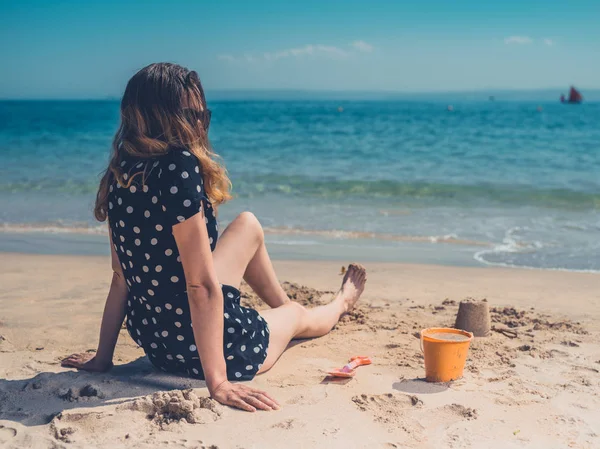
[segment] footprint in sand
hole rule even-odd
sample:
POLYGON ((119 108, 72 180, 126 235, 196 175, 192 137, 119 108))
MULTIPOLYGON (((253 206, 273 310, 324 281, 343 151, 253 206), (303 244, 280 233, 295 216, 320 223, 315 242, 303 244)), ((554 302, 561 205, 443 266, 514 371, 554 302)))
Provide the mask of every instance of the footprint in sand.
POLYGON ((470 428, 464 423, 478 418, 478 413, 476 409, 470 408, 463 405, 454 403, 431 410, 425 415, 421 417, 420 422, 426 422, 428 430, 428 438, 432 441, 436 441, 440 443, 440 447, 455 448, 471 447, 470 438, 470 428))
POLYGON ((74 442, 73 435, 76 434, 79 428, 93 429, 98 420, 106 416, 103 412, 81 412, 64 411, 55 416, 50 423, 50 429, 56 439, 63 442, 68 443, 74 442))
POLYGON ((364 394, 355 396, 351 399, 360 410, 368 413, 373 417, 374 421, 380 423, 390 432, 394 432, 401 431, 398 435, 402 441, 398 441, 399 447, 404 447, 408 444, 411 445, 423 441, 423 432, 424 428, 414 417, 415 409, 422 407, 423 403, 417 396, 408 395, 399 393, 386 393, 388 394, 370 395, 364 394))
POLYGON ((286 405, 314 405, 327 398, 328 394, 325 391, 317 393, 313 393, 309 395, 300 394, 286 401, 286 405))
POLYGON ((11 352, 15 352, 15 348, 11 342, 5 337, 1 335, 0 336, 0 352, 7 353, 11 352))
POLYGON ((379 411, 390 412, 397 410, 409 409, 416 406, 420 406, 424 403, 416 396, 387 393, 388 394, 372 395, 363 394, 358 396, 353 396, 352 401, 363 411, 371 411, 375 410, 379 411))
POLYGON ((278 428, 286 430, 288 430, 299 427, 303 427, 304 423, 296 421, 295 419, 288 419, 281 422, 275 424, 270 427, 274 428, 278 428))
POLYGON ((13 438, 17 436, 17 430, 13 428, 4 426, 5 425, 0 425, 0 443, 7 442, 13 438))
POLYGON ((477 419, 478 415, 477 410, 472 408, 466 407, 462 405, 458 404, 453 404, 444 406, 439 410, 441 410, 452 415, 469 420, 477 419))
POLYGON ((355 396, 351 399, 361 411, 366 411, 372 414, 376 421, 388 424, 398 424, 402 422, 402 412, 417 407, 421 407, 423 403, 417 396, 406 395, 395 393, 386 393, 388 394, 370 395, 364 394, 355 396))

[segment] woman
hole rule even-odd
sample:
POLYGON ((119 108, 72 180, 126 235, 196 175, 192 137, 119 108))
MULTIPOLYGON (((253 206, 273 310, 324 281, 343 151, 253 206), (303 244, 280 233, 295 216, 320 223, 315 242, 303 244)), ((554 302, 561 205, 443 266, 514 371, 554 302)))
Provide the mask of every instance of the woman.
POLYGON ((326 305, 309 309, 289 300, 278 281, 265 246, 261 225, 251 213, 241 213, 218 238, 215 208, 229 199, 230 180, 209 145, 207 134, 211 117, 197 73, 174 64, 160 63, 145 67, 128 82, 121 104, 121 123, 114 139, 111 160, 98 189, 95 216, 100 221, 108 220, 113 276, 103 315, 98 348, 96 354, 75 354, 63 360, 63 366, 98 372, 109 371, 120 328, 125 316, 128 333, 145 351, 153 365, 165 371, 205 379, 211 396, 221 403, 249 411, 278 409, 278 403, 265 392, 230 381, 249 380, 272 367, 292 339, 318 337, 328 333, 343 315, 353 307, 364 289, 366 277, 363 267, 351 265, 334 300, 326 305), (243 278, 271 308, 260 312, 240 306, 239 286, 243 278))

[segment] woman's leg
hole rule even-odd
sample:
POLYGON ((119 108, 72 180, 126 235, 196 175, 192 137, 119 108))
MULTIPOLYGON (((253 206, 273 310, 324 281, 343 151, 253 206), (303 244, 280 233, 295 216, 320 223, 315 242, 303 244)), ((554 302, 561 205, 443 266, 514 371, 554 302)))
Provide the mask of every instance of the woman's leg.
POLYGON ((291 302, 275 309, 264 310, 260 312, 269 326, 270 335, 267 357, 261 368, 260 373, 264 372, 271 368, 294 338, 311 338, 323 336, 333 328, 343 314, 349 312, 358 300, 364 289, 366 278, 365 268, 351 263, 343 280, 342 285, 336 296, 329 304, 308 309, 297 303, 291 302))
POLYGON ((351 263, 343 280, 340 290, 329 304, 308 309, 295 302, 291 302, 280 285, 265 247, 262 227, 254 215, 244 211, 226 229, 220 237, 213 255, 217 275, 221 283, 239 287, 243 278, 252 288, 272 309, 260 311, 269 326, 270 334, 268 354, 260 372, 270 369, 294 338, 311 338, 323 336, 333 328, 343 314, 351 310, 363 292, 366 280, 366 273, 363 267, 351 263))
POLYGON ((237 217, 225 230, 219 238, 216 248, 213 254, 213 259, 219 282, 236 287, 240 286, 242 278, 246 281, 259 297, 267 303, 272 308, 278 307, 289 302, 289 299, 279 283, 264 243, 264 235, 261 224, 251 212, 244 212, 237 217))

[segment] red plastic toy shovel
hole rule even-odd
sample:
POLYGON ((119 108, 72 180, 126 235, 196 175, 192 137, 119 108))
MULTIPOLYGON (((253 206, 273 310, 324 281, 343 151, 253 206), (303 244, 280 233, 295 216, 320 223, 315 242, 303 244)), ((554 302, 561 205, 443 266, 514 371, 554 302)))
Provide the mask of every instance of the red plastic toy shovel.
POLYGON ((357 367, 365 365, 371 365, 372 361, 370 357, 364 356, 355 356, 350 359, 350 362, 343 367, 338 369, 333 369, 327 372, 331 376, 336 377, 349 378, 354 377, 357 367))

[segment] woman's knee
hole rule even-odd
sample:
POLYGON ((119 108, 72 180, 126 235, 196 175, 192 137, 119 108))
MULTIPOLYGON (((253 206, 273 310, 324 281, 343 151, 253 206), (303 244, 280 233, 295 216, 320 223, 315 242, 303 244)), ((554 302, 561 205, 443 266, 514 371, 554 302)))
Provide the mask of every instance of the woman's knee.
POLYGON ((304 306, 299 303, 294 301, 290 301, 290 302, 285 305, 292 308, 293 308, 298 316, 303 317, 307 314, 307 310, 304 306))
POLYGON ((301 333, 305 331, 308 324, 307 319, 307 309, 302 305, 294 301, 289 302, 282 307, 287 307, 294 311, 293 312, 295 319, 296 326, 296 330, 295 334, 301 333))
POLYGON ((235 221, 237 222, 247 230, 251 232, 252 235, 262 242, 264 239, 264 232, 262 226, 256 216, 251 212, 246 211, 239 214, 235 221))

